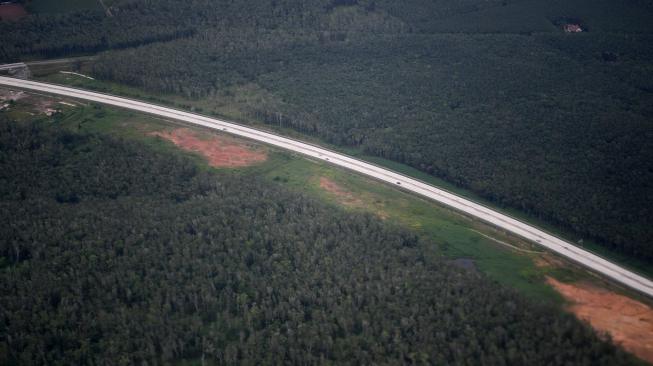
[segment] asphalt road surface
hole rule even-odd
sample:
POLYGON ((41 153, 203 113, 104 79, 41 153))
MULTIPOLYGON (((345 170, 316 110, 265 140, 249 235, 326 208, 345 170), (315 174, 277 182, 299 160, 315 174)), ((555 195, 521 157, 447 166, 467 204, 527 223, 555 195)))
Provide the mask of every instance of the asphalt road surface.
POLYGON ((652 281, 535 227, 520 221, 482 205, 420 181, 360 160, 310 144, 218 119, 203 116, 170 108, 110 95, 50 84, 4 77, 0 77, 0 85, 81 99, 145 113, 197 125, 251 139, 299 153, 372 177, 448 206, 533 242, 607 277, 618 283, 647 295, 653 298, 653 285, 652 281))

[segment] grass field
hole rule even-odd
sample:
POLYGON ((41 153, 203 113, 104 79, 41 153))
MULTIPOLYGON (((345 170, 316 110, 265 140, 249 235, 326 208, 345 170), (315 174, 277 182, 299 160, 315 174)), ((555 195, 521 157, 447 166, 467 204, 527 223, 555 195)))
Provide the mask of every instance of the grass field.
POLYGON ((55 1, 51 0, 32 0, 29 4, 29 11, 36 13, 60 13, 78 10, 100 10, 102 8, 98 0, 59 0, 55 1))

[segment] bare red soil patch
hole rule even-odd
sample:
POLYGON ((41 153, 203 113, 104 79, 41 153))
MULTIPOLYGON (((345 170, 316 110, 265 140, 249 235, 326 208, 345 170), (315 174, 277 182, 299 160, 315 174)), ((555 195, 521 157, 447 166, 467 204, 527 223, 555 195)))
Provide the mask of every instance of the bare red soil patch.
POLYGON ((332 194, 336 196, 337 200, 342 204, 349 206, 356 207, 360 207, 363 205, 363 201, 359 198, 355 196, 352 192, 348 191, 344 188, 334 181, 326 177, 320 177, 320 187, 332 194))
POLYGON ((547 278, 547 282, 572 303, 569 308, 577 317, 586 321, 595 329, 601 332, 607 333, 611 336, 615 343, 619 344, 625 349, 642 359, 653 363, 653 309, 648 305, 621 295, 587 284, 568 284, 562 283, 552 278, 547 278))
POLYGON ((0 21, 4 21, 6 20, 11 21, 15 21, 20 19, 28 14, 26 10, 24 9, 22 5, 14 4, 5 4, 0 6, 0 21))
POLYGON ((149 133, 152 135, 159 136, 174 143, 177 146, 185 150, 196 152, 207 158, 210 166, 215 167, 229 167, 233 168, 250 166, 267 160, 267 152, 254 148, 229 137, 216 135, 201 136, 197 133, 187 128, 180 128, 171 131, 157 132, 149 133))
POLYGON ((352 192, 343 187, 331 179, 326 177, 320 177, 319 182, 320 187, 334 196, 338 203, 347 207, 367 209, 371 211, 382 219, 386 219, 390 216, 384 211, 383 207, 366 201, 352 192))

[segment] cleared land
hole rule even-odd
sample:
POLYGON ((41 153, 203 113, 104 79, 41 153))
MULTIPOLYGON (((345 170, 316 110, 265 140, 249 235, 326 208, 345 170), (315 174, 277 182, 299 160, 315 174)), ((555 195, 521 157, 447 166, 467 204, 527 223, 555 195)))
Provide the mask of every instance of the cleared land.
POLYGON ((260 148, 255 149, 250 146, 246 146, 240 142, 235 142, 234 139, 224 136, 215 135, 203 136, 187 128, 179 128, 171 131, 157 132, 152 132, 151 134, 172 142, 183 150, 195 152, 199 153, 207 159, 209 165, 213 167, 225 167, 229 168, 249 166, 263 162, 267 159, 267 153, 260 148))
POLYGON ((320 187, 333 195, 336 201, 346 206, 351 207, 363 207, 364 203, 361 198, 357 196, 350 191, 343 187, 335 181, 327 177, 319 177, 319 183, 320 187))
POLYGON ((649 305, 589 284, 578 283, 574 284, 567 284, 549 277, 548 282, 570 302, 569 310, 579 318, 585 320, 598 331, 608 333, 615 342, 640 358, 653 363, 653 310, 649 305))
POLYGON ((5 4, 0 6, 0 21, 15 21, 27 15, 27 12, 22 5, 14 4, 5 4))

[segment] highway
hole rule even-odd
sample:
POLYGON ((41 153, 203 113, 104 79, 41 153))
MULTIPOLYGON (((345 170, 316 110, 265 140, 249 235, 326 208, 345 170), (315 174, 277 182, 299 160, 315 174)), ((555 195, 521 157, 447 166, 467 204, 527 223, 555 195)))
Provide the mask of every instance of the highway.
POLYGON ((609 278, 620 284, 653 298, 653 282, 635 273, 533 226, 457 195, 387 169, 317 146, 223 120, 125 98, 94 92, 51 84, 4 77, 0 77, 0 85, 32 91, 36 91, 95 102, 145 113, 217 130, 250 139, 295 152, 339 166, 396 186, 445 205, 535 243, 609 278))

